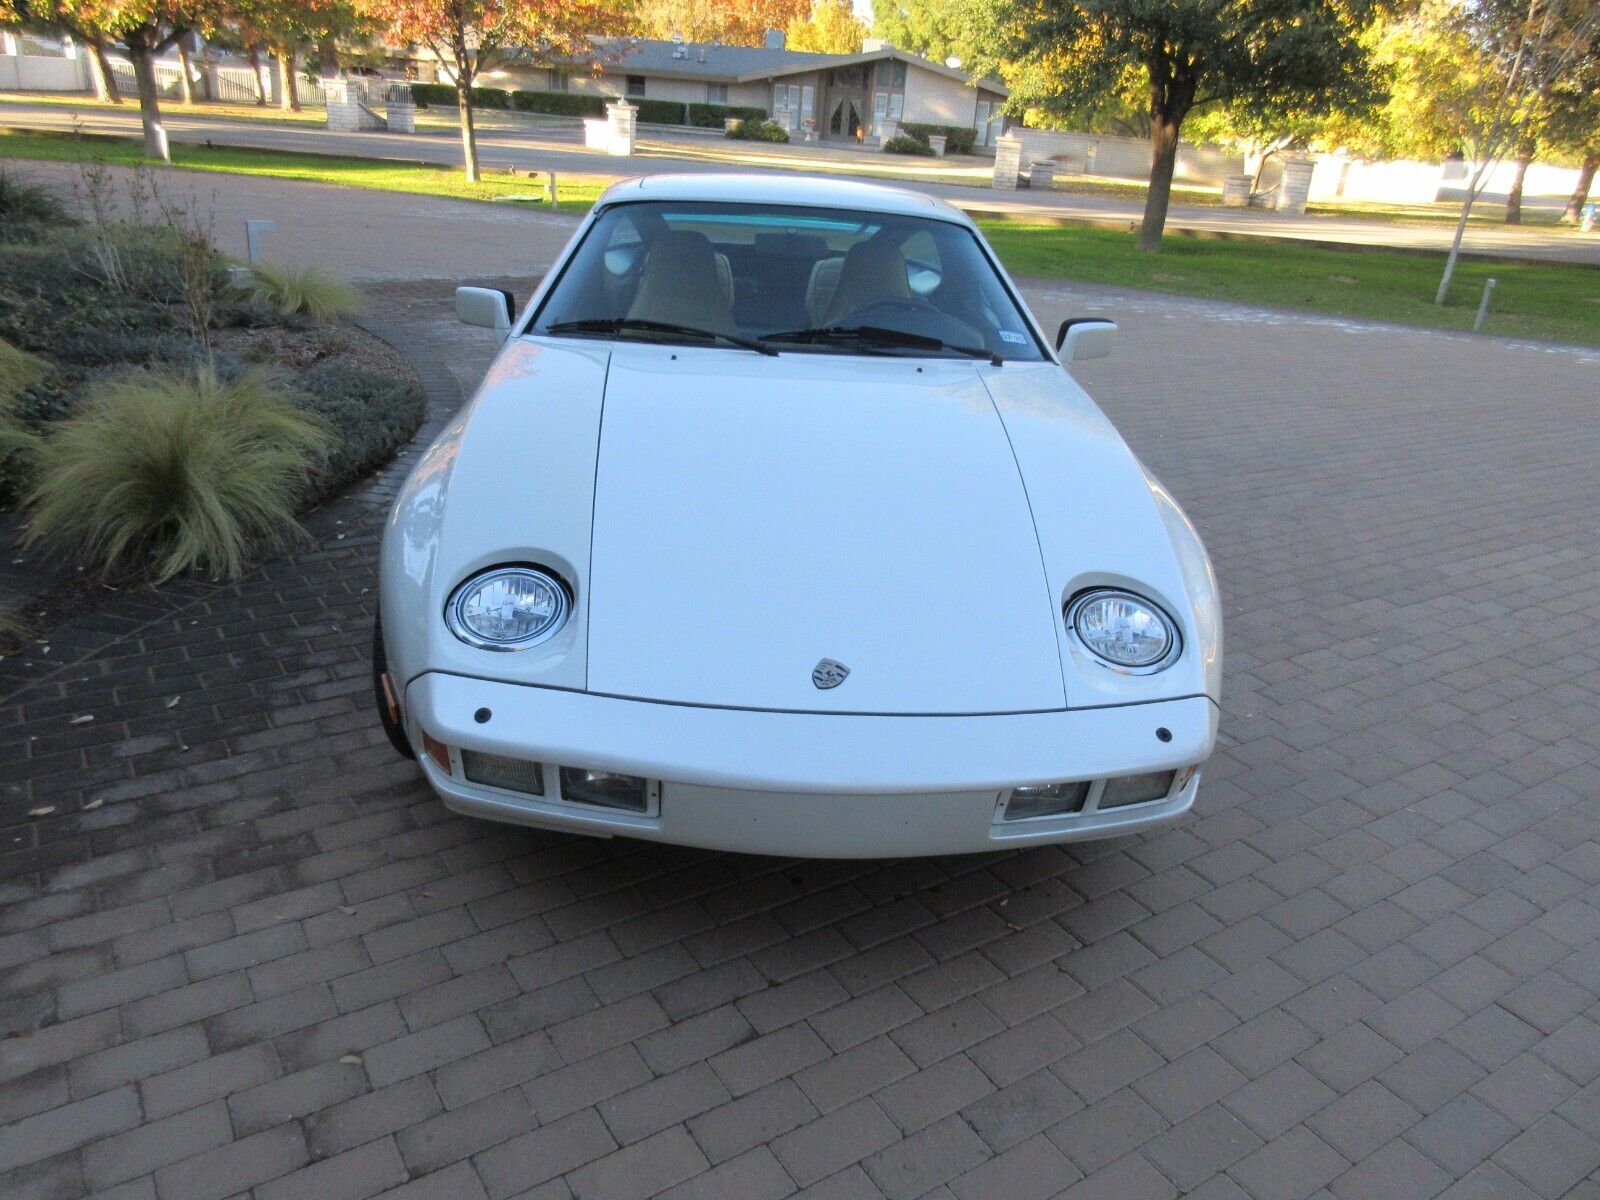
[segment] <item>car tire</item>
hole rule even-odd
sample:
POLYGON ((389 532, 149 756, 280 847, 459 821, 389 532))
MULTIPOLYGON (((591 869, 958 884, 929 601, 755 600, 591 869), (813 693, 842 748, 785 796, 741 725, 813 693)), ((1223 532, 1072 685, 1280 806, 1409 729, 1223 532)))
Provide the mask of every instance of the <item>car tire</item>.
POLYGON ((416 756, 404 729, 392 720, 384 683, 384 677, 387 670, 386 655, 382 636, 381 615, 375 614, 373 628, 372 664, 374 699, 380 722, 387 737, 396 752, 403 758, 414 761, 416 756))

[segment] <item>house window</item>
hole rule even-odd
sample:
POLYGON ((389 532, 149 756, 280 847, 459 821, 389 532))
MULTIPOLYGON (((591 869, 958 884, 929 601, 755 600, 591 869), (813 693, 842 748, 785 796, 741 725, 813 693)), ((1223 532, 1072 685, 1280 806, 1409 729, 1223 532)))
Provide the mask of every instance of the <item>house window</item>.
POLYGON ((907 63, 896 60, 893 64, 893 86, 900 88, 904 88, 906 83, 907 73, 907 63))
POLYGON ((892 65, 890 60, 882 59, 876 65, 876 83, 881 86, 888 86, 890 82, 892 65))
POLYGON ((646 78, 642 75, 628 74, 626 78, 626 97, 643 97, 646 93, 646 78))
POLYGON ((707 84, 707 102, 715 104, 728 104, 728 88, 726 84, 707 84))
POLYGON ((552 69, 548 72, 548 90, 552 92, 564 93, 569 91, 569 78, 567 74, 558 70, 552 69))

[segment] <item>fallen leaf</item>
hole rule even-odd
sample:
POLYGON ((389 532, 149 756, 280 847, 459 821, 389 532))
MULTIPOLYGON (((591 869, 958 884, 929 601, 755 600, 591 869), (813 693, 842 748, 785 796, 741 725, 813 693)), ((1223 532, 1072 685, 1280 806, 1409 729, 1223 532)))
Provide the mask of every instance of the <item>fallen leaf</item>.
POLYGON ((352 916, 356 914, 357 910, 355 907, 339 906, 339 911, 348 916, 352 916))
POLYGON ((171 709, 177 706, 181 700, 181 696, 174 696, 167 699, 165 703, 165 708, 171 709))
POLYGON ((69 723, 75 726, 81 726, 93 722, 95 718, 92 714, 84 714, 71 719, 69 723))
POLYGON ((340 1057, 339 1062, 344 1064, 355 1065, 363 1065, 363 1060, 360 1055, 351 1053, 340 1057))
POLYGON ((42 817, 50 815, 56 811, 55 806, 44 806, 28 810, 28 817, 42 817))

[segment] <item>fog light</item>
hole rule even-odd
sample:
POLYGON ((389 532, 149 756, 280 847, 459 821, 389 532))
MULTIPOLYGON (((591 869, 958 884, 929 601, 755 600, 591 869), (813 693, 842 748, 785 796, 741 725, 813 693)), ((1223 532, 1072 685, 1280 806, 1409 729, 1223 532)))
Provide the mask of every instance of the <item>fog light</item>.
POLYGON ((1171 791, 1177 773, 1171 770, 1107 779, 1098 804, 1101 810, 1164 799, 1171 791))
POLYGON ((538 763, 463 749, 460 754, 466 780, 483 785, 534 795, 544 795, 542 766, 538 763))
POLYGON ((1073 781, 1012 788, 1006 802, 1003 818, 1008 821, 1060 815, 1081 811, 1091 785, 1087 782, 1073 781))
POLYGON ((570 801, 641 813, 648 812, 649 792, 647 781, 640 777, 595 770, 561 767, 560 782, 563 799, 570 801))

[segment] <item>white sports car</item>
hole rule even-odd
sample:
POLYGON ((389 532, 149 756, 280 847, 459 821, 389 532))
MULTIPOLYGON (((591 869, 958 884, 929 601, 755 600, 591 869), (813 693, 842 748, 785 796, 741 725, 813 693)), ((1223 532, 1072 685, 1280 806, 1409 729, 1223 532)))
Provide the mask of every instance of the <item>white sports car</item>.
POLYGON ((375 678, 384 725, 453 811, 551 829, 777 855, 864 857, 951 854, 1130 833, 1172 820, 1190 807, 1217 728, 1221 657, 1220 604, 1211 565, 1193 526, 1064 367, 1105 352, 1114 324, 1068 321, 1052 345, 972 222, 955 208, 911 191, 802 177, 651 176, 614 185, 594 207, 519 319, 507 294, 464 287, 456 296, 461 319, 500 330, 506 340, 477 393, 426 453, 399 496, 383 538, 375 678))

